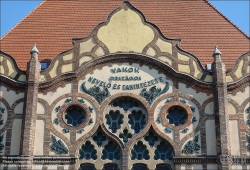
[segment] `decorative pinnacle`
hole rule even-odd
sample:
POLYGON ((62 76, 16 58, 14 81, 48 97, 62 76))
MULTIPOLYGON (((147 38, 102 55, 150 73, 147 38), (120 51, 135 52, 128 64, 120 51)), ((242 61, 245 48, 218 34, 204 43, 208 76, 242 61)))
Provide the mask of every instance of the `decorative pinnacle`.
POLYGON ((221 53, 218 48, 218 46, 215 46, 215 48, 213 52, 213 56, 216 55, 221 55, 221 53))
POLYGON ((30 54, 36 53, 40 53, 39 52, 37 48, 35 43, 32 49, 31 48, 30 54))

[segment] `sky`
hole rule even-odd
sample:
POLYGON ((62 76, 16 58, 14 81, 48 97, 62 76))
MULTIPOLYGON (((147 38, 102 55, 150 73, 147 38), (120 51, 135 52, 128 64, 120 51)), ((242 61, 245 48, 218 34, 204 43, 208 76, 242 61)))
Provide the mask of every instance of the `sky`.
MULTIPOLYGON (((1 16, 1 28, 0 32, 2 37, 9 31, 26 16, 42 2, 42 0, 0 0, 1 16)), ((250 0, 209 0, 209 2, 225 16, 246 34, 249 36, 250 34, 250 27, 249 29, 250 21, 250 10, 249 12, 250 6, 250 0)))

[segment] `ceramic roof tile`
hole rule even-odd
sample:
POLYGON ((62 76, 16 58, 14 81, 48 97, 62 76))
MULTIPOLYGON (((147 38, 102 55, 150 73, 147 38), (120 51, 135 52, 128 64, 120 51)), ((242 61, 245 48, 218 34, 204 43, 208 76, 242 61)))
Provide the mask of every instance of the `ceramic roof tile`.
MULTIPOLYGON (((197 56, 203 65, 211 63, 213 60, 212 53, 216 44, 222 53, 222 60, 226 65, 227 69, 232 68, 237 58, 244 53, 249 51, 250 41, 249 37, 241 31, 207 2, 204 0, 196 1, 176 0, 168 1, 159 0, 155 1, 143 0, 130 0, 131 4, 143 13, 147 21, 156 24, 166 37, 181 39, 181 48, 197 56)), ((53 58, 58 54, 68 49, 72 48, 71 38, 82 38, 88 36, 94 27, 100 23, 105 21, 110 12, 122 4, 123 0, 92 0, 70 1, 46 0, 19 23, 8 33, 1 38, 1 50, 15 57, 19 67, 24 70, 30 57, 29 49, 35 42, 40 51, 39 56, 40 60, 53 58)))

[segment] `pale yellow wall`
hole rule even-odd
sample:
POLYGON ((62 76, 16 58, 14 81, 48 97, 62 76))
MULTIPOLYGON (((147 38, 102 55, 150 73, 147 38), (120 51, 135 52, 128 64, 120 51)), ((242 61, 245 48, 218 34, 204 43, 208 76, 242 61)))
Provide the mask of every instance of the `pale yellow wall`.
POLYGON ((45 95, 44 95, 40 93, 39 92, 38 97, 43 99, 50 104, 56 99, 62 95, 69 93, 73 92, 72 91, 72 84, 70 83, 68 84, 66 84, 65 87, 60 87, 55 91, 57 92, 49 92, 45 95))
POLYGON ((22 119, 14 119, 13 123, 12 130, 11 142, 10 155, 19 155, 20 151, 20 143, 21 137, 22 123, 22 119))
POLYGON ((69 53, 71 54, 66 54, 68 55, 63 56, 63 59, 64 61, 73 59, 73 53, 69 53))
POLYGON ((168 42, 164 41, 160 38, 159 38, 156 43, 156 45, 160 48, 161 52, 166 52, 172 55, 172 44, 168 42))
POLYGON ((97 56, 103 56, 105 54, 103 48, 102 47, 98 47, 98 48, 95 53, 97 56))
POLYGON ((18 81, 22 81, 22 82, 26 81, 26 75, 20 75, 18 79, 18 81))
POLYGON ((236 108, 232 103, 228 103, 228 113, 232 115, 235 115, 237 113, 237 109, 236 108))
POLYGON ((231 154, 234 155, 240 155, 240 149, 239 136, 238 121, 236 120, 230 120, 229 123, 230 140, 231 148, 231 154))
POLYGON ((181 72, 185 73, 190 74, 190 66, 188 65, 178 64, 178 71, 181 72))
POLYGON ((206 143, 207 155, 217 155, 216 144, 216 139, 215 124, 215 120, 207 120, 205 124, 206 130, 206 143))
POLYGON ((57 60, 53 66, 53 67, 49 73, 52 79, 53 78, 57 76, 57 69, 59 61, 57 60))
POLYGON ((169 58, 165 56, 162 56, 158 57, 158 59, 164 62, 167 62, 171 67, 172 65, 172 60, 169 58))
POLYGON ((234 81, 232 77, 230 76, 226 76, 226 82, 229 82, 227 83, 232 82, 234 81))
POLYGON ((141 53, 145 46, 147 45, 153 40, 154 36, 154 31, 150 27, 143 24, 142 21, 141 17, 135 12, 130 9, 126 10, 122 9, 121 10, 117 12, 110 18, 110 23, 109 21, 108 25, 103 26, 99 29, 97 33, 97 37, 108 47, 110 53, 114 53, 118 51, 126 52, 133 51, 139 53, 141 53))
POLYGON ((35 135, 34 150, 33 154, 36 155, 43 155, 44 143, 44 138, 45 124, 44 120, 36 120, 35 135))
POLYGON ((156 55, 156 51, 151 47, 150 47, 147 52, 146 54, 152 57, 156 55))
POLYGON ((13 61, 7 60, 7 64, 9 71, 9 72, 8 76, 14 78, 16 76, 17 72, 15 68, 13 63, 11 62, 13 61))
POLYGON ((181 60, 185 61, 189 61, 190 57, 187 56, 180 53, 178 53, 178 59, 181 60))
POLYGON ((246 87, 244 92, 238 91, 240 92, 237 92, 235 96, 231 95, 228 95, 228 98, 230 98, 234 100, 235 101, 240 105, 248 98, 249 98, 250 91, 250 87, 248 86, 246 87))
POLYGON ((239 64, 236 71, 235 72, 236 77, 239 78, 243 76, 242 71, 244 61, 242 59, 239 63, 239 64))
POLYGON ((85 56, 81 58, 80 58, 79 62, 79 66, 80 66, 85 62, 87 62, 93 59, 92 58, 91 56, 85 56))
POLYGON ((200 70, 198 64, 194 61, 193 60, 194 71, 195 69, 194 76, 195 77, 199 79, 200 79, 203 74, 200 70))
POLYGON ((206 82, 213 82, 212 76, 208 75, 207 75, 204 80, 206 82))
POLYGON ((1 97, 5 99, 8 103, 10 106, 17 100, 21 98, 24 98, 24 93, 20 93, 16 94, 16 92, 11 90, 9 91, 7 91, 7 88, 3 86, 0 87, 1 93, 1 97))
POLYGON ((5 71, 3 66, 1 64, 0 67, 0 74, 4 74, 4 70, 5 71))
POLYGON ((73 70, 73 64, 71 63, 72 64, 68 64, 62 65, 62 73, 64 73, 69 72, 73 70))
POLYGON ((90 39, 84 42, 81 42, 80 45, 80 54, 81 54, 85 52, 91 52, 92 48, 96 45, 96 43, 93 38, 90 38, 90 39))
POLYGON ((18 104, 14 109, 14 113, 17 114, 22 114, 23 113, 23 109, 24 103, 22 102, 18 104))

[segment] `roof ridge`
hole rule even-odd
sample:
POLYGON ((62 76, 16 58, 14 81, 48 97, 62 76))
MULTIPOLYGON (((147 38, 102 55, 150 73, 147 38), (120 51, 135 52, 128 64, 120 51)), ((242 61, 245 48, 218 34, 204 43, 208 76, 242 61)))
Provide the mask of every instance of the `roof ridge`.
POLYGON ((229 19, 225 16, 215 7, 207 0, 203 0, 217 12, 226 20, 231 24, 239 31, 249 39, 250 39, 250 36, 249 36, 236 25, 229 19))
POLYGON ((32 11, 34 11, 39 7, 45 2, 45 0, 43 1, 34 9, 30 12, 24 17, 15 25, 6 33, 0 38, 2 39, 10 32, 18 25, 32 13, 34 12, 32 11))

